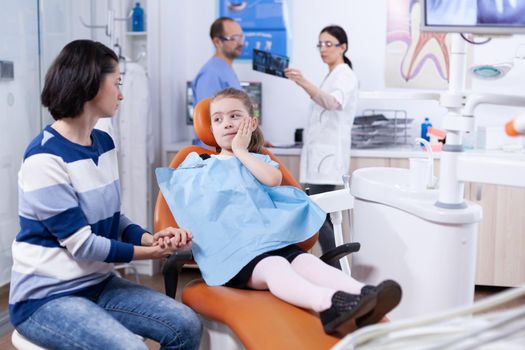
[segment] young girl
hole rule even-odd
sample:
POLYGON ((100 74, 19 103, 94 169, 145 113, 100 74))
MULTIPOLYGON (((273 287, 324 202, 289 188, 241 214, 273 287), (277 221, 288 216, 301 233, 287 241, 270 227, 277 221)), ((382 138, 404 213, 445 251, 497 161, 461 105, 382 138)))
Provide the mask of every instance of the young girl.
POLYGON ((177 169, 157 168, 157 178, 161 189, 177 222, 183 227, 187 227, 193 234, 193 253, 207 285, 222 285, 243 289, 268 290, 277 297, 294 305, 319 312, 326 333, 343 335, 353 328, 354 322, 359 327, 377 322, 400 302, 401 290, 395 281, 385 281, 376 287, 364 285, 305 251, 295 244, 304 241, 316 233, 326 219, 326 214, 299 189, 289 186, 280 186, 282 176, 277 164, 266 155, 260 154, 264 140, 253 111, 249 96, 242 91, 231 88, 226 88, 213 97, 210 107, 212 132, 218 145, 218 154, 205 159, 192 152, 177 169))

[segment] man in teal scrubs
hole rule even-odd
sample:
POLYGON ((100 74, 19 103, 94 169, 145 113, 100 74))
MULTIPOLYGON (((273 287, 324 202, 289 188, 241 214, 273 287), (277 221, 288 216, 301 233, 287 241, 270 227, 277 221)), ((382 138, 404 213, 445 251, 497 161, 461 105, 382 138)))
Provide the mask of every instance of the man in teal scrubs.
POLYGON ((239 81, 232 67, 233 60, 241 54, 244 42, 244 38, 242 29, 236 21, 227 17, 219 17, 212 25, 210 29, 210 36, 215 47, 216 51, 214 55, 201 69, 193 81, 192 86, 194 101, 194 105, 203 99, 214 95, 219 91, 227 87, 242 89, 239 81))

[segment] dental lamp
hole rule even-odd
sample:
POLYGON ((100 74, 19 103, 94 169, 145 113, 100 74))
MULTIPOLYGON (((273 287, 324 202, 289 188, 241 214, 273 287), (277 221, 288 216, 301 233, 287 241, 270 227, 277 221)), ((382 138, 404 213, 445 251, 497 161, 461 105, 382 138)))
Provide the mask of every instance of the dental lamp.
POLYGON ((513 64, 510 62, 502 62, 504 63, 492 64, 485 64, 474 66, 470 68, 470 73, 476 78, 486 80, 493 80, 502 78, 513 68, 513 64))
POLYGON ((494 80, 502 78, 514 67, 514 61, 519 60, 524 60, 525 56, 523 52, 522 52, 525 47, 525 44, 520 44, 517 48, 514 56, 511 60, 504 62, 487 64, 483 64, 472 66, 469 70, 470 74, 474 77, 478 79, 487 80, 494 80))

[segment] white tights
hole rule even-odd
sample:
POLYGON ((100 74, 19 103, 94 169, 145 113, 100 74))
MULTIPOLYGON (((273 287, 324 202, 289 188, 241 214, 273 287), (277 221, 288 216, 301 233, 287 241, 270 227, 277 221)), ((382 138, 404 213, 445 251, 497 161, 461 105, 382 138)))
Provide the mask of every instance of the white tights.
POLYGON ((298 255, 290 264, 285 258, 278 256, 266 257, 257 264, 248 283, 248 287, 259 290, 268 290, 277 297, 291 304, 319 312, 328 309, 331 305, 331 298, 336 291, 342 291, 353 294, 359 294, 364 284, 356 280, 337 269, 328 265, 313 255, 307 253, 298 255))

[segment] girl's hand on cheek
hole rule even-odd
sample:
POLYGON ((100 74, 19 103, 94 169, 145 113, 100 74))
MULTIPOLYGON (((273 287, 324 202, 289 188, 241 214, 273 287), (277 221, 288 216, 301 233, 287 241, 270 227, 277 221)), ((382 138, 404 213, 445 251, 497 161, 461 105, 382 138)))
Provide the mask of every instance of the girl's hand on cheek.
POLYGON ((238 130, 235 136, 232 141, 232 150, 234 153, 239 152, 246 151, 249 145, 251 139, 252 131, 252 125, 251 118, 243 118, 241 122, 238 130))

